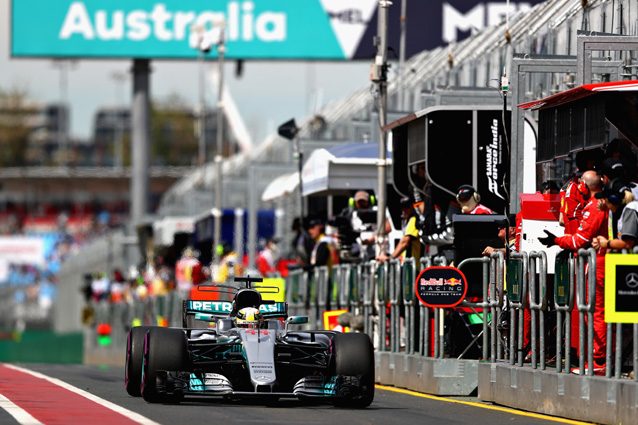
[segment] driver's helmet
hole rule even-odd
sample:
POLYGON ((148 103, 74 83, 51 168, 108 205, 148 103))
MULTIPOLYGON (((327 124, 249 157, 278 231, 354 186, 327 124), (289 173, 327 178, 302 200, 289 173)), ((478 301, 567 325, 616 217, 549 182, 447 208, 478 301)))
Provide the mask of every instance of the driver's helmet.
POLYGON ((262 321, 262 317, 258 309, 253 307, 246 307, 239 310, 237 314, 235 322, 237 327, 246 328, 258 328, 262 321))

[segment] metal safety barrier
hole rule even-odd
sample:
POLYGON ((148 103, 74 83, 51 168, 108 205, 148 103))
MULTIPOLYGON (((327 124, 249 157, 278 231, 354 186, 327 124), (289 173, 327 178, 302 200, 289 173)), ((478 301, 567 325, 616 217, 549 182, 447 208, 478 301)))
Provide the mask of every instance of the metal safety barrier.
MULTIPOLYGON (((596 293, 596 251, 592 248, 586 250, 582 249, 578 251, 577 264, 577 290, 576 303, 579 315, 579 372, 582 376, 585 372, 585 354, 589 365, 593 365, 594 312, 596 293)), ((594 374, 594 368, 590 366, 586 373, 591 376, 594 374)))
MULTIPOLYGON (((497 331, 494 326, 494 332, 490 329, 490 325, 487 311, 490 310, 492 319, 496 316, 492 313, 492 307, 496 307, 498 298, 494 293, 496 286, 492 289, 490 282, 494 282, 495 278, 495 274, 490 271, 490 266, 494 264, 492 258, 484 257, 478 258, 470 258, 462 261, 458 266, 459 270, 463 270, 463 267, 473 263, 477 263, 482 264, 482 293, 481 298, 473 301, 465 300, 461 303, 461 306, 468 307, 475 313, 481 316, 482 320, 482 330, 480 334, 476 336, 472 344, 476 342, 481 335, 482 337, 482 359, 489 359, 496 360, 496 348, 490 345, 490 334, 493 342, 497 331), (492 303, 490 297, 490 288, 493 297, 496 304, 492 303), (477 309, 481 310, 480 314, 477 309)), ((435 357, 443 357, 444 347, 443 347, 441 335, 435 334, 435 357), (437 350, 437 341, 440 345, 437 350)), ((442 317, 442 309, 435 309, 435 327, 439 324, 442 328, 442 322, 436 320, 437 316, 442 317)), ((465 353, 464 351, 459 357, 463 357, 465 353)), ((495 325, 493 319, 491 324, 495 325)))
MULTIPOLYGON (((378 352, 401 353, 435 359, 448 359, 452 356, 447 347, 451 337, 447 332, 449 320, 463 311, 480 319, 473 327, 480 326, 480 332, 473 335, 466 348, 452 357, 459 359, 472 358, 505 363, 516 367, 545 370, 553 366, 556 373, 570 373, 572 369, 572 311, 578 315, 578 369, 581 375, 593 375, 594 369, 586 366, 593 361, 594 316, 597 294, 596 287, 596 251, 590 249, 578 251, 577 255, 560 254, 556 260, 552 292, 548 284, 548 267, 545 252, 511 253, 506 261, 502 252, 497 252, 488 257, 466 259, 457 266, 461 271, 470 264, 480 264, 482 269, 479 295, 466 299, 455 309, 428 308, 420 303, 415 295, 415 281, 419 271, 434 263, 429 259, 393 261, 381 264, 374 261, 337 265, 331 270, 326 266, 309 271, 300 269, 292 270, 286 280, 286 297, 290 315, 308 315, 314 327, 323 328, 323 312, 337 309, 346 310, 362 324, 363 331, 371 336, 378 352), (479 345, 478 356, 469 354, 471 347, 479 345), (555 342, 547 342, 555 331, 555 342)), ((127 329, 135 325, 181 325, 181 301, 175 292, 164 296, 114 304, 103 302, 93 304, 96 323, 111 323, 114 344, 124 341, 127 329)), ((627 378, 630 372, 638 369, 638 324, 633 324, 630 332, 623 332, 628 326, 608 324, 607 328, 606 377, 627 378), (625 354, 633 350, 631 359, 625 354)))
POLYGON ((540 367, 541 371, 546 369, 546 343, 545 338, 546 334, 545 329, 547 306, 547 258, 545 252, 534 252, 529 253, 528 277, 529 299, 529 304, 531 319, 531 362, 532 368, 540 367))
POLYGON ((528 291, 528 271, 529 257, 527 253, 511 253, 506 265, 507 287, 507 299, 509 307, 509 360, 511 365, 517 364, 519 366, 523 365, 525 355, 523 351, 524 335, 524 313, 528 291))
POLYGON ((571 346, 571 320, 575 297, 575 271, 576 263, 574 258, 566 253, 557 255, 555 263, 554 286, 554 308, 556 312, 556 373, 565 372, 570 373, 571 346), (563 369, 563 347, 564 349, 564 358, 565 366, 563 369), (565 337, 563 338, 563 328, 565 337))

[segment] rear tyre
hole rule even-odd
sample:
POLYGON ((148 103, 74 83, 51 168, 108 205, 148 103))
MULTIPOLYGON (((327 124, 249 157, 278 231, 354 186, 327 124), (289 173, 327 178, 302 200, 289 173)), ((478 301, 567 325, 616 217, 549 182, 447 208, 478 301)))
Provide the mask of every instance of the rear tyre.
POLYGON ((125 374, 125 387, 128 394, 134 397, 138 397, 142 395, 140 390, 142 374, 142 370, 144 343, 144 338, 149 327, 144 326, 132 327, 128 334, 127 339, 125 374))
POLYGON ((335 359, 335 372, 340 383, 337 390, 337 397, 334 404, 341 407, 363 408, 369 406, 374 398, 374 350, 370 339, 366 334, 358 333, 348 333, 344 334, 336 334, 333 340, 335 359), (358 388, 352 387, 358 384, 358 388))
POLYGON ((179 329, 163 328, 158 327, 149 329, 145 336, 141 388, 141 393, 144 400, 150 403, 176 403, 180 401, 183 396, 177 393, 170 394, 160 392, 157 385, 158 371, 183 371, 188 369, 188 358, 186 336, 183 330, 179 329))

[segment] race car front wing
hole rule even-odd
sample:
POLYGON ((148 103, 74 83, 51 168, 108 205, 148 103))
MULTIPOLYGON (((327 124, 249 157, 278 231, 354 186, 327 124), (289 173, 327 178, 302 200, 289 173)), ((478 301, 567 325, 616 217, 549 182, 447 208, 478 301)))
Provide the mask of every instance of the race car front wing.
POLYGON ((267 396, 293 398, 333 398, 360 393, 360 378, 355 376, 334 376, 327 378, 317 375, 305 377, 296 382, 292 389, 292 392, 278 391, 276 387, 257 386, 253 392, 247 391, 235 391, 231 382, 227 377, 216 373, 204 373, 160 371, 157 376, 157 392, 169 395, 214 396, 235 396, 239 397, 256 396, 267 396))

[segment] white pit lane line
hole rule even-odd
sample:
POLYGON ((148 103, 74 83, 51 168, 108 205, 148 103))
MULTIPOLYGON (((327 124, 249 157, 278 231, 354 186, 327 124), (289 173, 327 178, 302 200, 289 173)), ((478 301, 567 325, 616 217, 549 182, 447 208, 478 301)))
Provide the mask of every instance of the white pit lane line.
MULTIPOLYGON (((5 363, 4 366, 14 370, 29 374, 35 377, 46 380, 67 390, 77 394, 105 407, 113 411, 125 416, 129 419, 142 425, 161 425, 137 413, 115 404, 90 393, 73 386, 61 380, 34 371, 10 364, 5 363)), ((26 422, 23 424, 32 424, 36 425, 41 423, 33 418, 28 413, 24 412, 36 422, 26 422)), ((18 409, 22 410, 17 406, 18 409)))
POLYGON ((1 394, 0 395, 0 407, 11 415, 16 421, 22 425, 44 425, 36 419, 26 411, 1 394))

